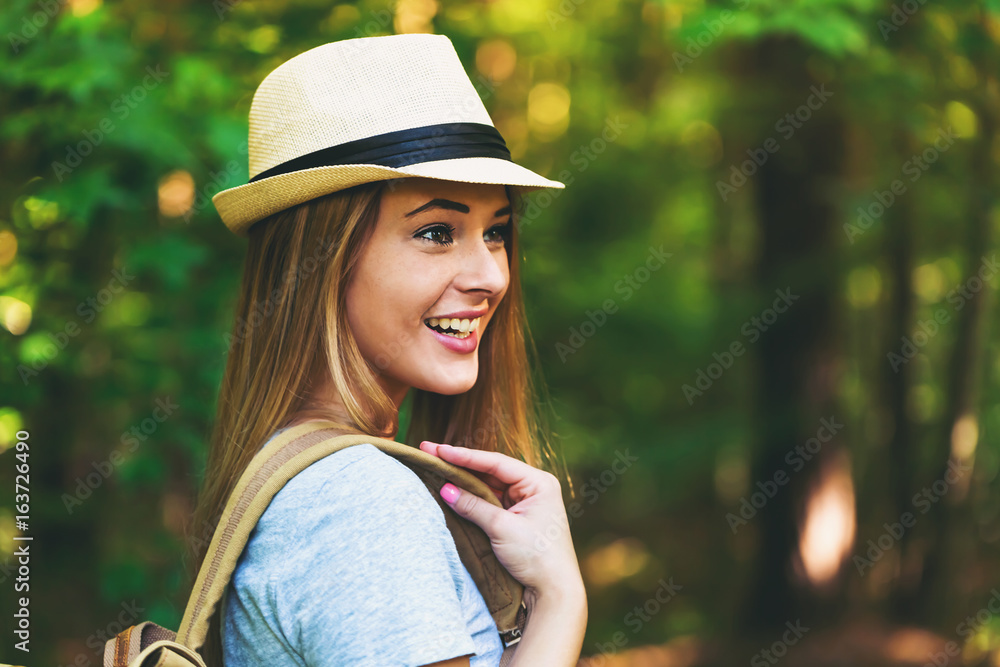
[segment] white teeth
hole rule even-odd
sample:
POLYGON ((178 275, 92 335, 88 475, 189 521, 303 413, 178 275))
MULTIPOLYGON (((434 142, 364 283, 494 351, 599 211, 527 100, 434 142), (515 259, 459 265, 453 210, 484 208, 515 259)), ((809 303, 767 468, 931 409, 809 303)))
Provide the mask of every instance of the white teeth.
POLYGON ((454 335, 459 338, 465 338, 478 328, 481 316, 473 319, 445 318, 430 318, 426 321, 429 326, 434 327, 438 327, 447 331, 448 335, 454 335))

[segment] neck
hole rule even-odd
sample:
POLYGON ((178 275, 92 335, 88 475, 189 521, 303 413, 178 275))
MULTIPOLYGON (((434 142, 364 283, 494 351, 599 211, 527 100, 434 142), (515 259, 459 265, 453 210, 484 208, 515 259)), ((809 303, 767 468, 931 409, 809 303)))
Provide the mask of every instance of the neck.
MULTIPOLYGON (((309 415, 320 411, 334 414, 337 422, 346 425, 355 425, 348 412, 339 393, 328 377, 317 390, 310 392, 303 406, 295 415, 289 425, 321 420, 322 418, 313 418, 309 415)), ((390 437, 395 438, 398 432, 398 412, 410 388, 399 383, 387 382, 385 376, 379 376, 378 381, 381 387, 395 404, 397 415, 390 437)))

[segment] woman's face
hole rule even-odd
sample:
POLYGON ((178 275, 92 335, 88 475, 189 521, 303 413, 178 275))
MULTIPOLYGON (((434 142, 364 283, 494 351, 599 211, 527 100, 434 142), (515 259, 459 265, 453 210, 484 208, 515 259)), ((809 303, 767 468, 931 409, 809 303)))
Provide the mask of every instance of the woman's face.
POLYGON ((466 183, 420 178, 405 178, 384 189, 376 227, 360 258, 346 294, 348 320, 363 355, 380 372, 382 385, 399 406, 410 386, 449 396, 470 390, 477 378, 480 340, 509 285, 509 272, 506 245, 510 240, 511 210, 504 186, 466 183), (440 327, 447 322, 449 333, 436 332, 430 325, 440 327))

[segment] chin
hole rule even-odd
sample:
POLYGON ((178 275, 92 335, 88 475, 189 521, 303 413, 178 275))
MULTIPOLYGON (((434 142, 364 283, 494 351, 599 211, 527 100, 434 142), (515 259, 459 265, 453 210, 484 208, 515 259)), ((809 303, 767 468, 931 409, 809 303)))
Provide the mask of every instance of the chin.
POLYGON ((478 373, 474 372, 469 378, 445 380, 438 378, 422 384, 419 388, 429 392, 444 395, 456 395, 464 393, 470 390, 475 384, 478 373))

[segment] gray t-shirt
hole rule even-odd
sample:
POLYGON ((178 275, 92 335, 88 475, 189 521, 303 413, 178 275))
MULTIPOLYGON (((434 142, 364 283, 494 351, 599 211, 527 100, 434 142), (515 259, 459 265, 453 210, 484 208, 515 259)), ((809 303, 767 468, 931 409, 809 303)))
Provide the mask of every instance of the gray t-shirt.
POLYGON ((420 666, 469 654, 471 667, 497 667, 503 650, 497 628, 473 579, 462 563, 441 509, 421 480, 409 468, 371 444, 359 444, 322 458, 291 479, 275 496, 251 534, 223 599, 223 642, 225 667, 259 666, 357 667, 420 666))

